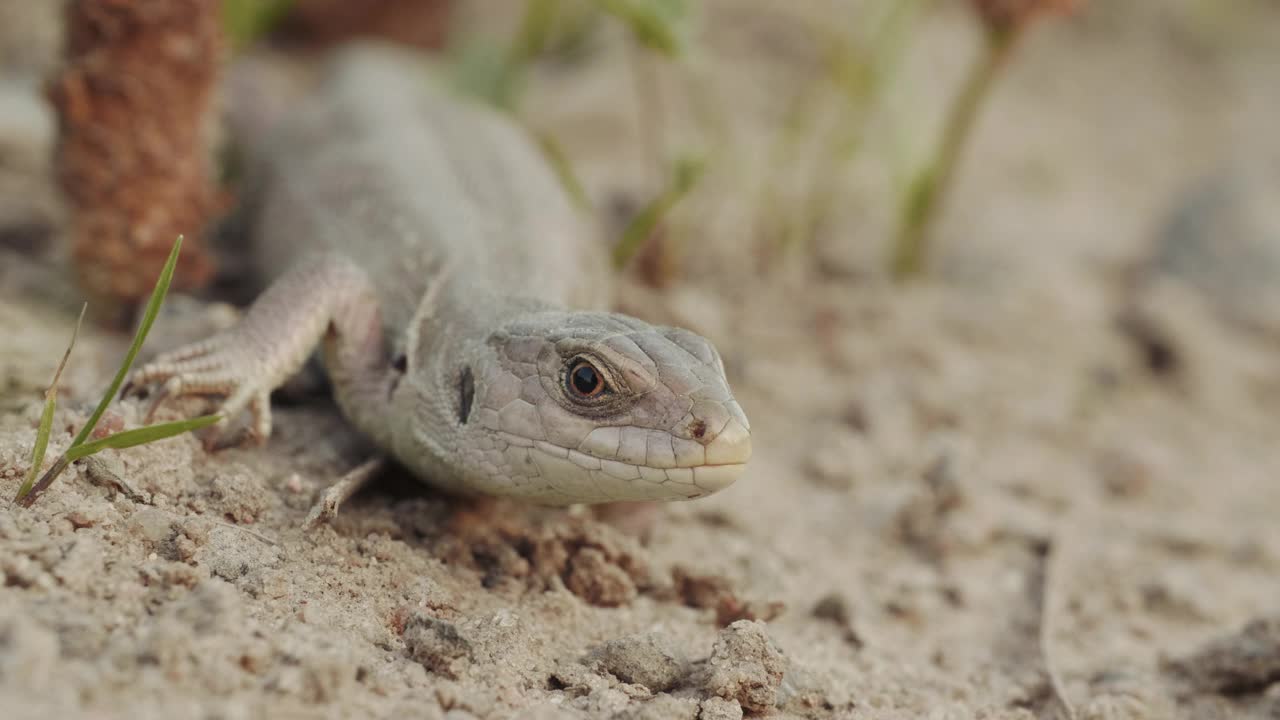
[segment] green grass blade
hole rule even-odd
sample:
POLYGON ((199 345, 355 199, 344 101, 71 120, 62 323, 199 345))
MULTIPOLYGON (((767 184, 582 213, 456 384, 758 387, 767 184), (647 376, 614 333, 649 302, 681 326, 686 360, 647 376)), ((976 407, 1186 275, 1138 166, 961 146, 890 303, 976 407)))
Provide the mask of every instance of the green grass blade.
POLYGON ((597 0, 598 6, 627 25, 636 40, 649 49, 669 57, 676 57, 682 54, 693 10, 687 0, 597 0))
POLYGON ((51 427, 56 404, 57 390, 61 376, 74 346, 87 309, 87 302, 82 307, 70 340, 48 388, 45 394, 45 403, 32 452, 31 464, 26 477, 15 498, 15 502, 21 500, 31 489, 43 463, 51 433, 51 427))
POLYGON ((71 447, 65 453, 66 457, 73 462, 106 449, 122 449, 165 439, 212 425, 220 419, 220 415, 207 415, 191 419, 151 425, 145 427, 119 432, 102 439, 71 447))
POLYGON ((52 394, 46 400, 32 453, 31 464, 26 476, 15 497, 14 502, 19 501, 30 492, 43 463, 50 435, 52 421, 56 403, 52 394))
POLYGON ((627 226, 613 252, 613 262, 615 269, 621 269, 625 267, 667 214, 697 183, 705 169, 705 164, 698 158, 682 158, 676 163, 671 184, 653 201, 638 213, 627 226))
POLYGON ((181 234, 176 240, 147 305, 142 322, 134 338, 130 348, 112 383, 88 421, 73 440, 71 447, 79 446, 88 438, 103 414, 118 392, 134 362, 157 315, 169 288, 175 270, 183 239, 181 234))
POLYGON ((476 98, 508 112, 516 107, 525 82, 526 67, 522 64, 511 62, 507 48, 481 37, 465 39, 451 50, 452 57, 448 67, 453 87, 465 95, 476 98))
POLYGON ((239 50, 247 47, 274 28, 290 9, 294 0, 223 0, 223 27, 234 49, 239 50))
POLYGON ((571 161, 559 143, 549 133, 534 132, 534 137, 553 170, 572 201, 579 210, 588 210, 590 206, 590 201, 584 188, 574 169, 571 161))

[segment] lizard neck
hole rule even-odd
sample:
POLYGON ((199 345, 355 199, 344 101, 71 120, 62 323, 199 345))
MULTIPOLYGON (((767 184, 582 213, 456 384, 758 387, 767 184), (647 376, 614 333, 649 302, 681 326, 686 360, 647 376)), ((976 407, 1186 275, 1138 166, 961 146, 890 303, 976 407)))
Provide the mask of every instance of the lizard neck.
POLYGON ((464 299, 461 293, 442 292, 427 300, 404 335, 405 372, 392 392, 389 411, 376 414, 379 429, 365 431, 383 439, 398 461, 442 487, 463 493, 474 491, 473 478, 467 478, 468 461, 464 455, 482 441, 471 417, 477 386, 499 369, 491 338, 505 325, 527 314, 552 309, 544 302, 525 298, 507 297, 471 288, 464 299))

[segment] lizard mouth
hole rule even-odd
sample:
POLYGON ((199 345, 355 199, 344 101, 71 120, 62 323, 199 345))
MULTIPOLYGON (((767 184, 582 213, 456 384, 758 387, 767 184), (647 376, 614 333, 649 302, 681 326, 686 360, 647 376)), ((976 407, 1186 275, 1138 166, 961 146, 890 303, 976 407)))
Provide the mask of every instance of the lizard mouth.
MULTIPOLYGON (((715 449, 714 462, 666 467, 631 463, 600 457, 546 442, 514 438, 508 433, 499 433, 513 445, 523 445, 529 453, 530 459, 538 466, 540 479, 560 494, 574 498, 572 502, 602 502, 626 500, 679 500, 700 498, 722 490, 735 482, 744 473, 750 453, 749 441, 731 438, 734 447, 715 449)), ((708 444, 708 455, 712 454, 714 441, 708 444)))
POLYGON ((692 477, 689 482, 702 493, 686 496, 691 499, 711 494, 723 489, 734 483, 745 471, 746 462, 740 463, 708 464, 691 468, 675 468, 664 471, 670 478, 671 470, 689 471, 692 477))

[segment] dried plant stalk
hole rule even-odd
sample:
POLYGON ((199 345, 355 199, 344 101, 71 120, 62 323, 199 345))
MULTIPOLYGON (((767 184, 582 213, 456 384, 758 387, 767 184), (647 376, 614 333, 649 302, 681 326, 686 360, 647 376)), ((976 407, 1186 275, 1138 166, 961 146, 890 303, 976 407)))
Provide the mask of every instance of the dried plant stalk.
POLYGON ((220 206, 212 159, 212 112, 223 49, 220 0, 75 0, 68 4, 66 63, 50 91, 61 123, 57 173, 74 212, 71 230, 75 268, 84 288, 115 312, 128 311, 148 295, 177 234, 191 238, 175 278, 175 287, 194 288, 209 280, 213 269, 211 258, 198 241, 220 206))
POLYGON ((1007 30, 1011 28, 1024 25, 1038 15, 1045 14, 1062 14, 1075 10, 1080 0, 972 0, 972 4, 976 12, 988 27, 994 30, 1007 30))
POLYGON ((281 32, 294 38, 321 46, 330 46, 358 37, 376 37, 426 49, 438 49, 444 45, 453 0, 363 0, 356 2, 349 0, 294 0, 281 28, 281 32))

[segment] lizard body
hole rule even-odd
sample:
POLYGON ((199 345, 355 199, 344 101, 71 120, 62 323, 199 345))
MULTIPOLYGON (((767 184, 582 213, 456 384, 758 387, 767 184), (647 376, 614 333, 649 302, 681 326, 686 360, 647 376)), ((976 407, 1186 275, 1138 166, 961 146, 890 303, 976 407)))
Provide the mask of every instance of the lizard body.
POLYGON ((654 326, 629 316, 601 311, 607 272, 602 253, 532 141, 507 119, 430 87, 385 50, 362 48, 341 53, 324 86, 265 143, 252 201, 258 264, 274 280, 235 329, 164 355, 137 371, 134 386, 162 385, 162 395, 225 394, 224 420, 248 408, 259 438, 270 433, 269 392, 298 370, 318 344, 340 408, 358 429, 427 483, 458 493, 515 496, 550 504, 701 497, 731 484, 741 474, 751 450, 748 420, 729 389, 719 355, 710 342, 684 329, 654 326))

